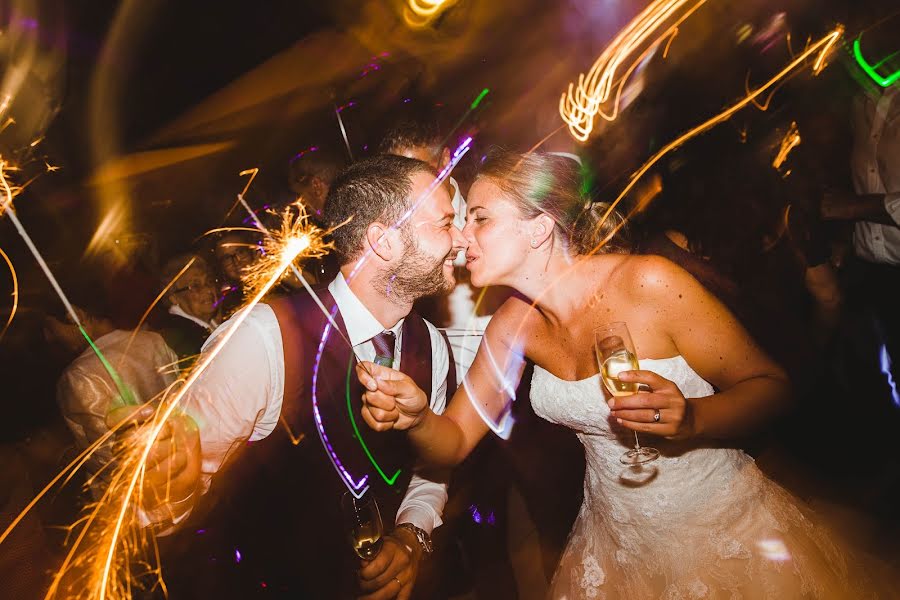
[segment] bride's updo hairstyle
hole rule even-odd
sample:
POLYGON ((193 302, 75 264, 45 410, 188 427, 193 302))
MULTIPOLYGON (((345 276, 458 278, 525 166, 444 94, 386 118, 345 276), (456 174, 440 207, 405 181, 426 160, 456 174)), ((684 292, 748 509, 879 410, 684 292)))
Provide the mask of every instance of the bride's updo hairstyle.
POLYGON ((519 210, 527 220, 544 213, 555 221, 558 236, 572 253, 582 255, 590 253, 596 249, 596 253, 626 253, 630 247, 627 242, 622 217, 614 210, 603 222, 603 218, 609 207, 608 203, 592 202, 586 190, 587 185, 581 165, 574 158, 552 154, 532 152, 527 154, 515 153, 499 149, 492 149, 479 170, 476 179, 488 178, 516 203, 519 210))

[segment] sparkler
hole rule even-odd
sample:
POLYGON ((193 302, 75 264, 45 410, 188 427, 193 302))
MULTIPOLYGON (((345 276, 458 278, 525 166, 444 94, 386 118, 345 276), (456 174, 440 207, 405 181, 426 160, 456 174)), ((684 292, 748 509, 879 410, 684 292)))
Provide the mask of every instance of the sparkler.
MULTIPOLYGON (((54 579, 46 597, 54 597, 58 592, 63 578, 76 570, 83 571, 77 583, 68 586, 67 595, 104 599, 108 595, 117 597, 129 594, 131 584, 131 564, 138 549, 146 547, 149 534, 141 528, 137 508, 142 502, 142 484, 149 454, 164 429, 171 427, 170 419, 184 397, 191 387, 219 353, 250 312, 246 310, 235 317, 233 326, 223 334, 184 380, 175 394, 164 394, 151 420, 139 427, 132 442, 116 458, 116 465, 109 485, 101 499, 84 519, 84 527, 54 579), (79 549, 86 537, 90 537, 96 548, 79 554, 79 549), (85 535, 92 528, 90 536, 85 535)), ((290 230, 293 235, 283 238, 275 260, 269 263, 269 278, 260 285, 248 307, 256 305, 298 259, 322 248, 321 230, 297 227, 290 230)))
POLYGON ((577 141, 586 142, 593 129, 594 117, 598 115, 611 122, 618 115, 622 90, 629 77, 642 61, 664 41, 670 42, 677 34, 679 25, 697 10, 707 0, 655 0, 620 32, 598 58, 586 75, 579 74, 577 87, 570 82, 567 92, 560 97, 559 111, 562 118, 568 125, 570 133, 577 141), (657 33, 664 27, 664 32, 657 33))
MULTIPOLYGON (((236 318, 234 328, 222 335, 218 342, 182 383, 177 393, 170 395, 172 388, 166 391, 151 421, 138 427, 133 440, 116 458, 109 486, 100 498, 73 527, 81 526, 81 530, 51 584, 46 597, 51 598, 62 592, 67 597, 86 597, 97 598, 130 596, 131 586, 139 583, 132 581, 131 564, 146 564, 134 560, 138 552, 154 540, 140 525, 136 507, 142 504, 142 484, 150 451, 185 394, 219 352, 246 316, 246 312, 236 318), (100 551, 82 550, 87 542, 100 551), (61 589, 64 578, 75 579, 61 589)), ((281 228, 277 239, 281 244, 268 247, 274 258, 268 262, 269 279, 258 284, 258 291, 249 306, 256 304, 283 275, 299 256, 320 255, 328 247, 322 240, 323 232, 309 225, 304 218, 292 225, 281 228)), ((66 307, 73 321, 95 350, 114 380, 118 379, 114 371, 95 347, 81 324, 77 314, 19 221, 11 204, 13 196, 21 189, 10 185, 3 172, 7 164, 0 158, 0 183, 7 197, 0 209, 8 214, 66 307)), ((61 472, 26 508, 0 538, 1 543, 11 530, 48 490, 68 473, 68 478, 83 465, 93 452, 113 436, 118 427, 100 438, 61 472)), ((123 399, 128 402, 130 397, 120 381, 116 381, 123 399)), ((148 569, 147 573, 159 575, 158 570, 148 569)))
POLYGON ((67 298, 49 267, 19 219, 12 203, 14 198, 26 186, 16 186, 11 184, 6 176, 6 171, 11 170, 4 159, 0 156, 0 187, 4 196, 4 201, 0 209, 0 216, 6 214, 27 246, 59 298, 62 302, 70 318, 98 357, 104 367, 110 375, 119 392, 121 400, 126 403, 133 403, 134 399, 133 393, 130 389, 122 380, 96 346, 86 331, 76 311, 67 298))
MULTIPOLYGON (((323 258, 333 247, 333 243, 324 241, 323 237, 326 232, 310 222, 304 206, 299 201, 292 204, 283 211, 279 228, 274 230, 265 230, 266 235, 263 239, 260 259, 256 261, 244 271, 242 278, 249 296, 255 296, 270 280, 274 269, 280 269, 283 255, 296 249, 298 256, 302 255, 302 259, 323 258)), ((282 270, 282 277, 287 276, 293 264, 282 270)))
MULTIPOLYGON (((329 459, 339 476, 353 495, 358 498, 368 490, 368 486, 363 487, 368 479, 367 475, 356 481, 343 465, 328 439, 318 406, 317 391, 318 376, 320 364, 328 334, 333 326, 352 350, 352 345, 341 332, 334 320, 337 308, 329 312, 296 266, 289 264, 293 274, 301 283, 328 320, 316 354, 313 370, 311 394, 314 419, 318 435, 329 459)), ((266 228, 246 201, 242 194, 238 194, 238 201, 248 213, 258 229, 266 236, 267 242, 272 245, 272 250, 277 250, 279 239, 286 244, 292 239, 295 246, 303 246, 324 251, 332 247, 321 245, 321 236, 330 232, 323 232, 309 223, 305 208, 300 201, 296 203, 298 218, 292 222, 288 217, 290 208, 283 215, 281 235, 276 237, 266 228)), ((296 439, 298 444, 300 440, 288 427, 288 432, 292 442, 296 439)), ((255 176, 257 169, 243 171, 240 175, 251 174, 255 176)), ((380 472, 380 468, 369 454, 370 459, 380 472)), ((252 277, 247 285, 252 285, 252 277)), ((362 362, 357 355, 357 361, 362 362)), ((284 276, 283 269, 280 277, 284 276)))

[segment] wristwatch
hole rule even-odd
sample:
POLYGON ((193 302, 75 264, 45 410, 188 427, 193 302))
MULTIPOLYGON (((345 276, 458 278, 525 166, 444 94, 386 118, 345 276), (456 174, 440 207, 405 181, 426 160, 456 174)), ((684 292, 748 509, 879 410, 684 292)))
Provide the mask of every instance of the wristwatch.
POLYGON ((432 554, 433 550, 433 546, 430 535, 422 529, 410 523, 401 523, 396 526, 397 529, 406 529, 414 534, 422 549, 423 553, 427 556, 432 554))

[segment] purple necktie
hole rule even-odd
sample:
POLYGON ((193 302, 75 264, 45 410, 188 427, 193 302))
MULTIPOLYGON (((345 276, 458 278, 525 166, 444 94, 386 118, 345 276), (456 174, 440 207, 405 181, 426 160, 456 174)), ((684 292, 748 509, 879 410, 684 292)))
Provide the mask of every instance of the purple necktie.
POLYGON ((383 366, 392 367, 394 354, 395 342, 395 334, 390 331, 383 331, 371 339, 376 351, 375 363, 383 366))

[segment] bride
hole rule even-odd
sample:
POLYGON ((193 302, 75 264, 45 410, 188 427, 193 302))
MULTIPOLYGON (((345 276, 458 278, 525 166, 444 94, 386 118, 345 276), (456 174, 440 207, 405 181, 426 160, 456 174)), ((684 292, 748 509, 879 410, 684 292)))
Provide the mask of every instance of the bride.
POLYGON ((468 242, 467 263, 474 286, 505 285, 519 291, 492 318, 467 378, 442 416, 431 413, 423 393, 403 374, 365 362, 356 372, 367 389, 363 417, 374 430, 405 429, 425 461, 444 466, 460 463, 503 414, 527 359, 536 364, 530 396, 536 414, 574 429, 585 449, 587 461, 583 504, 552 584, 552 598, 818 598, 862 595, 840 549, 800 511, 798 501, 764 476, 749 456, 722 443, 753 431, 765 423, 788 402, 789 384, 783 371, 759 349, 727 309, 686 272, 662 258, 621 254, 614 240, 592 256, 593 247, 612 233, 613 220, 601 224, 597 207, 585 212, 576 162, 552 155, 496 153, 487 159, 470 191, 465 236, 468 242), (593 348, 593 329, 616 320, 627 322, 642 369, 620 374, 620 379, 650 388, 630 396, 604 398, 593 348), (657 461, 640 467, 625 467, 618 459, 635 440, 630 430, 639 432, 661 452, 657 461))

